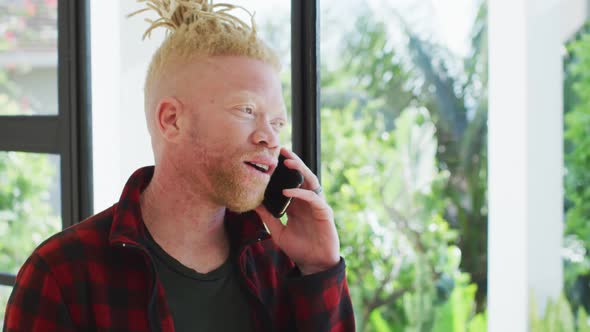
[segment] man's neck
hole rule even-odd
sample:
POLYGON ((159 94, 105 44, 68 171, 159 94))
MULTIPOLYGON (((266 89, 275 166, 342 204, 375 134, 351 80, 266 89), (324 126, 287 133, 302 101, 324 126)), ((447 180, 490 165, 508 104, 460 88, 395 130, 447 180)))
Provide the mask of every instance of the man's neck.
POLYGON ((229 242, 225 231, 224 222, 225 208, 214 204, 208 200, 201 194, 190 189, 184 181, 176 181, 163 174, 172 174, 155 168, 153 179, 141 195, 140 203, 143 220, 147 228, 154 239, 168 254, 184 265, 195 270, 200 273, 207 273, 222 265, 229 255, 229 242))

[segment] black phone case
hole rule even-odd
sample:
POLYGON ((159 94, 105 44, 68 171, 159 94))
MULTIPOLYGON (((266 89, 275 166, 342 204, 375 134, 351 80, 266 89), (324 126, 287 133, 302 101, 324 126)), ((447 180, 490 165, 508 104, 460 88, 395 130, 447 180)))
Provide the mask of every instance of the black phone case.
POLYGON ((263 204, 266 208, 274 217, 279 218, 284 214, 292 199, 283 195, 281 190, 285 189, 298 188, 304 181, 303 177, 299 171, 288 168, 284 164, 286 158, 279 154, 278 165, 271 177, 268 185, 265 191, 263 204))

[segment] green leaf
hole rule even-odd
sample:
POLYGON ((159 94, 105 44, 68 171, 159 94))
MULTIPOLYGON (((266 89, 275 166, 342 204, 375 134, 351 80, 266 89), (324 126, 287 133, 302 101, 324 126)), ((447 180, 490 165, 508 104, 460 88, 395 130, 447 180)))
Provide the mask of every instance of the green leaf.
POLYGON ((578 328, 578 332, 590 332, 590 325, 589 321, 588 316, 582 306, 578 310, 577 324, 578 328))
POLYGON ((393 332, 393 331, 390 326, 383 318, 380 311, 379 310, 375 310, 371 315, 371 316, 370 320, 375 332, 393 332))
POLYGON ((484 311, 484 313, 477 314, 469 323, 468 330, 468 332, 487 332, 487 315, 484 311))

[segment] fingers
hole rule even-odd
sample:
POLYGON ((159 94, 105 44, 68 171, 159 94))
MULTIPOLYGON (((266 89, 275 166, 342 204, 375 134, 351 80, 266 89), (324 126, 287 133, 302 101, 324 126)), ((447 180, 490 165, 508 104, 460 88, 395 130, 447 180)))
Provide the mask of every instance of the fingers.
POLYGON ((280 219, 275 218, 263 205, 258 206, 260 207, 255 208, 255 212, 257 213, 268 228, 273 238, 277 240, 277 246, 279 243, 280 236, 282 233, 283 229, 285 226, 281 223, 280 219))
POLYGON ((302 174, 304 178, 304 182, 302 188, 313 190, 321 186, 317 177, 297 155, 293 152, 285 148, 281 148, 281 154, 287 158, 289 158, 285 161, 285 165, 290 168, 298 170, 302 174))
POLYGON ((311 205, 312 209, 321 212, 327 212, 329 217, 331 217, 331 209, 324 199, 318 199, 319 195, 314 192, 313 191, 299 188, 294 188, 292 189, 284 189, 282 194, 288 197, 297 198, 307 202, 311 205))

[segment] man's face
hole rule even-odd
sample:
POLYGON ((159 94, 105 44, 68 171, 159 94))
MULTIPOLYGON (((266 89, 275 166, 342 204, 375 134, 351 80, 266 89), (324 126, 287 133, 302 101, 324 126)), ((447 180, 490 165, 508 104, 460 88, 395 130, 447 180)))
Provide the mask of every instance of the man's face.
POLYGON ((183 180, 193 184, 198 192, 203 192, 216 203, 228 207, 231 211, 242 212, 256 208, 262 201, 265 189, 276 163, 280 149, 279 134, 287 121, 280 81, 277 73, 273 67, 262 62, 244 57, 210 57, 186 68, 182 81, 185 86, 180 87, 180 99, 186 110, 182 115, 181 143, 175 146, 177 165, 183 176, 183 180), (265 164, 268 170, 260 171, 254 163, 265 164))

